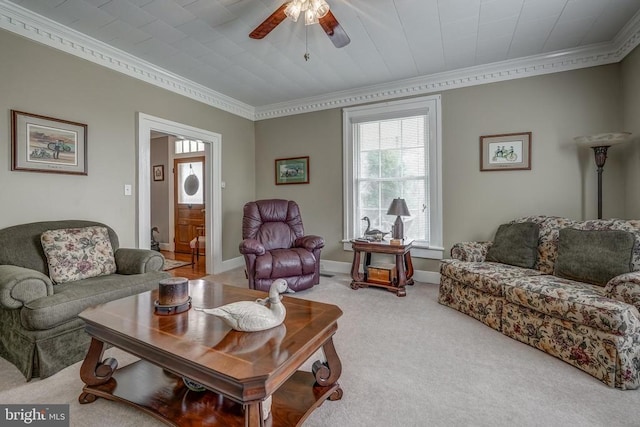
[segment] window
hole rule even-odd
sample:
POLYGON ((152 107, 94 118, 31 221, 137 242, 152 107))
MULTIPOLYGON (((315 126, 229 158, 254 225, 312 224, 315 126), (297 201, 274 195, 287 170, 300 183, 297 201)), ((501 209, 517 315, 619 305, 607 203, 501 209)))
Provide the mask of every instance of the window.
POLYGON ((423 97, 343 109, 344 189, 344 232, 345 248, 350 249, 349 240, 363 235, 368 223, 361 219, 368 216, 372 228, 376 228, 386 232, 391 230, 396 217, 385 215, 393 199, 399 197, 405 199, 411 215, 403 218, 405 237, 415 240, 412 255, 438 259, 442 256, 441 137, 440 95, 423 97))
POLYGON ((190 140, 184 139, 186 140, 175 140, 175 154, 183 154, 199 152, 204 152, 205 150, 204 142, 197 140, 190 140))
POLYGON ((178 173, 177 182, 182 184, 178 185, 178 204, 204 204, 204 195, 202 183, 204 182, 203 163, 202 161, 193 161, 195 162, 183 163, 177 163, 178 168, 177 173, 178 173), (186 180, 193 175, 196 179, 194 180, 199 184, 195 188, 195 192, 191 191, 193 194, 189 194, 186 187, 186 180))

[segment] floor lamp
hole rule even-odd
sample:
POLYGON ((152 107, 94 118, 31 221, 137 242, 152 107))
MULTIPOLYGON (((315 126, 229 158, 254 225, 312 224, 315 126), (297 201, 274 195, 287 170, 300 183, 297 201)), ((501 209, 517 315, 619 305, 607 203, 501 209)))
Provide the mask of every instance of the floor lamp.
POLYGON ((574 138, 577 143, 583 146, 588 147, 593 149, 597 168, 597 201, 598 219, 602 219, 602 174, 607 156, 607 151, 610 146, 618 144, 628 140, 632 133, 624 132, 620 132, 618 133, 605 133, 587 136, 582 136, 574 138))

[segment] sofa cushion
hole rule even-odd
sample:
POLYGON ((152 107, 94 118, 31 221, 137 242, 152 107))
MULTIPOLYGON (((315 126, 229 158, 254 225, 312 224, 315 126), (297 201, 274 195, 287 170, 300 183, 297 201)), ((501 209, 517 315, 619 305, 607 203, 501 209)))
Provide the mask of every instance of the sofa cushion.
POLYGON ((500 225, 495 235, 494 241, 487 253, 486 260, 496 262, 527 268, 533 268, 537 258, 539 228, 538 224, 531 222, 520 222, 500 225))
POLYGON ((551 316, 591 327, 618 335, 632 334, 640 331, 640 314, 634 306, 605 297, 605 288, 598 286, 549 275, 542 275, 516 278, 504 282, 504 296, 507 301, 551 316))
POLYGON ((566 218, 551 216, 537 215, 539 216, 529 216, 516 219, 511 223, 529 222, 533 222, 539 225, 538 255, 536 265, 532 267, 546 274, 553 274, 555 261, 557 256, 557 247, 559 230, 563 228, 572 226, 578 222, 566 218))
POLYGON ((57 284, 116 273, 116 266, 114 254, 107 228, 98 226, 89 226, 91 227, 49 230, 42 233, 41 242, 48 264, 50 277, 57 284))
POLYGON ((497 296, 503 296, 503 285, 504 281, 513 278, 534 275, 541 275, 542 273, 536 270, 523 268, 506 264, 489 262, 470 262, 451 259, 447 259, 442 262, 440 269, 441 275, 448 277, 484 292, 497 296))
POLYGON ((559 231, 558 257, 556 261, 554 275, 578 281, 604 286, 611 278, 631 271, 631 259, 634 242, 634 235, 628 232, 617 230, 581 230, 570 228, 566 228, 559 231))
POLYGON ((632 257, 631 262, 632 266, 632 270, 636 271, 640 270, 640 220, 632 220, 612 219, 604 220, 589 220, 578 223, 572 227, 584 230, 618 230, 630 232, 634 235, 635 243, 632 252, 632 257))
POLYGON ((24 328, 30 330, 46 330, 69 321, 76 320, 79 313, 91 306, 104 303, 157 288, 159 281, 167 277, 168 273, 161 271, 154 271, 143 274, 129 275, 115 274, 84 279, 80 281, 66 283, 54 286, 54 294, 26 303, 20 311, 21 323, 24 328))
POLYGON ((55 221, 45 221, 16 225, 2 229, 0 231, 0 265, 13 265, 38 271, 48 276, 48 268, 47 261, 42 249, 41 237, 42 233, 48 230, 71 228, 77 228, 91 226, 103 226, 108 229, 112 247, 115 252, 119 247, 119 243, 117 235, 113 229, 104 224, 93 221, 77 220, 59 220, 55 221))

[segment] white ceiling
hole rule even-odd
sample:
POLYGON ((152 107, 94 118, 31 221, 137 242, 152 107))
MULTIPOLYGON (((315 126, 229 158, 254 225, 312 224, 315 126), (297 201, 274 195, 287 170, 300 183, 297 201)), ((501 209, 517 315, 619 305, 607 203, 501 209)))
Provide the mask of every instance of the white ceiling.
POLYGON ((252 107, 261 108, 321 97, 326 98, 362 88, 388 85, 394 82, 438 76, 446 72, 525 58, 553 57, 613 42, 625 27, 639 20, 640 0, 327 0, 333 13, 351 39, 351 44, 341 49, 336 49, 318 24, 306 28, 301 20, 295 23, 287 19, 262 40, 252 40, 247 35, 285 1, 281 0, 10 0, 15 4, 130 54, 147 62, 252 107), (310 61, 304 61, 306 29, 310 61))

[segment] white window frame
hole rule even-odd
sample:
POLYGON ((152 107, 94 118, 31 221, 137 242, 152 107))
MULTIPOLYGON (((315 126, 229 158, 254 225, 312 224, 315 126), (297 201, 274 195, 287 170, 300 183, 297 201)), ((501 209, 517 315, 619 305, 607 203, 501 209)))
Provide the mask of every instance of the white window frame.
POLYGON ((443 259, 442 206, 442 134, 441 95, 427 96, 347 108, 343 109, 343 205, 344 209, 343 228, 343 245, 345 250, 352 250, 350 240, 355 238, 356 222, 355 208, 357 204, 355 186, 355 173, 358 167, 359 154, 355 142, 355 133, 354 125, 361 122, 396 118, 418 114, 422 115, 426 114, 429 120, 429 195, 428 206, 430 217, 430 241, 428 245, 415 243, 411 251, 412 257, 438 259, 443 259))
POLYGON ((200 140, 186 139, 175 139, 173 146, 173 154, 176 156, 191 155, 195 153, 203 153, 205 150, 204 142, 200 140), (184 142, 188 141, 189 149, 186 151, 184 151, 184 142), (196 149, 191 149, 192 142, 196 144, 196 149), (178 154, 177 150, 179 144, 182 151, 181 150, 178 154))

